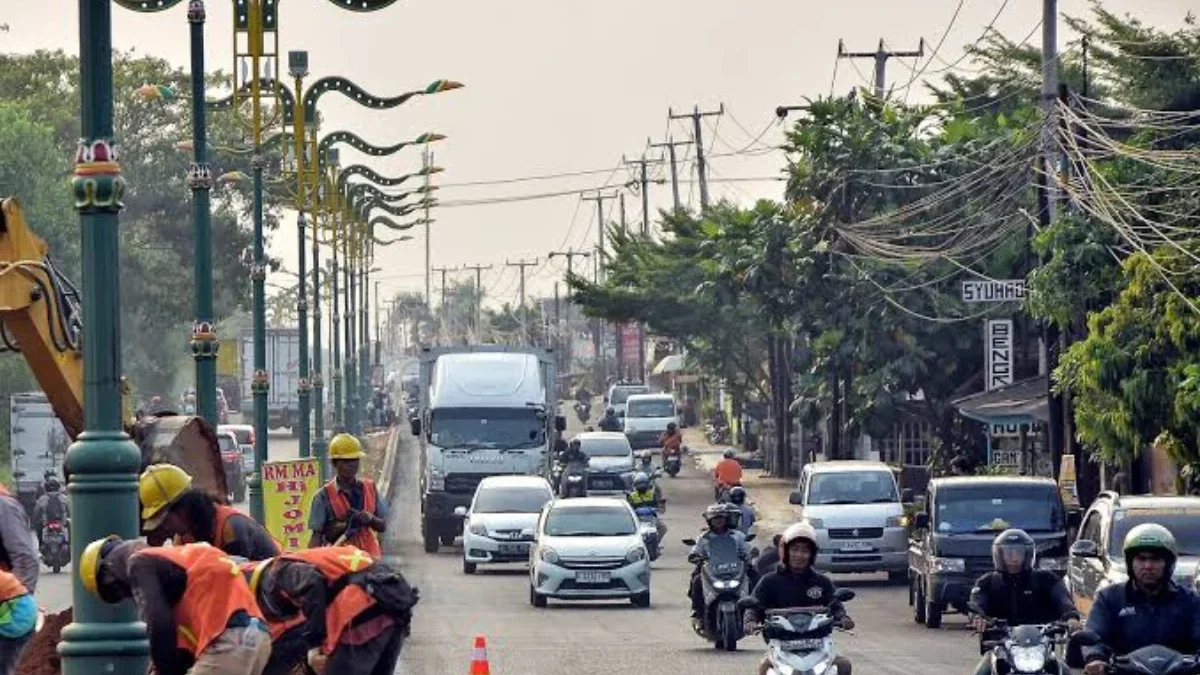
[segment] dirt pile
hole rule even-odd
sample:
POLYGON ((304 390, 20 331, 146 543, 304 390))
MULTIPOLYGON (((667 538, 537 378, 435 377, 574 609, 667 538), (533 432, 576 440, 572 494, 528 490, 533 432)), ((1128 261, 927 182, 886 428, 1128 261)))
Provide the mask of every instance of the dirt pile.
POLYGON ((46 615, 43 627, 28 643, 15 670, 15 675, 61 675, 61 661, 56 649, 57 645, 61 640, 61 634, 64 627, 73 621, 73 610, 69 608, 60 613, 46 615))

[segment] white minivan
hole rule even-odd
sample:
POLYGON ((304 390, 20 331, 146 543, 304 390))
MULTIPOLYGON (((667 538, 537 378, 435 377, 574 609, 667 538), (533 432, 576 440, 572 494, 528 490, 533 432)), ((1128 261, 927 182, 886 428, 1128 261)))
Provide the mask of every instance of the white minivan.
POLYGON ((624 422, 624 433, 634 449, 658 447, 659 438, 670 423, 678 423, 677 414, 677 406, 674 396, 669 393, 631 395, 626 402, 626 414, 624 422))
POLYGON ((816 566, 823 571, 840 572, 887 572, 891 581, 907 580, 908 564, 908 538, 907 521, 894 471, 886 463, 872 461, 840 460, 809 463, 802 469, 798 487, 789 496, 789 503, 799 506, 799 520, 807 521, 817 532, 819 550, 816 566))

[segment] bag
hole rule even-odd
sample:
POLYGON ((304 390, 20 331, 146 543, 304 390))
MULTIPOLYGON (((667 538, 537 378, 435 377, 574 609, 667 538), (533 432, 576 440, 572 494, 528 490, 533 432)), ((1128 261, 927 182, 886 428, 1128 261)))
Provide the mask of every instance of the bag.
POLYGON ((0 604, 0 638, 9 639, 17 639, 28 635, 34 631, 38 618, 38 610, 36 602, 31 594, 22 595, 0 604))
POLYGON ((376 563, 364 570, 343 576, 331 589, 331 595, 335 595, 348 584, 358 585, 366 591, 385 613, 394 618, 407 636, 413 608, 419 601, 419 590, 409 585, 402 575, 380 562, 376 563))
POLYGON ((46 507, 45 518, 47 522, 54 521, 62 522, 65 515, 61 496, 57 493, 48 495, 46 507))

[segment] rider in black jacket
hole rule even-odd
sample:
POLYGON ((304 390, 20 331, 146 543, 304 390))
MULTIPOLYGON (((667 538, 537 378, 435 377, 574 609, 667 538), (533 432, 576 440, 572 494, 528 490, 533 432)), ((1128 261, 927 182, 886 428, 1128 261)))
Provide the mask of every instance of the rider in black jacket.
MULTIPOLYGON (((1067 622, 1069 631, 1074 632, 1080 628, 1080 617, 1062 580, 1052 572, 1035 569, 1036 545, 1031 536, 1019 529, 1008 529, 997 536, 992 545, 992 554, 995 570, 980 577, 971 591, 971 603, 983 613, 970 618, 971 627, 982 633, 986 627, 988 619, 1004 620, 1011 626, 1052 623, 1058 621, 1067 622)), ((991 671, 990 655, 985 654, 976 668, 975 675, 988 675, 991 671)))
POLYGON ((618 432, 623 429, 623 425, 614 408, 610 406, 606 409, 605 414, 599 421, 598 425, 601 431, 618 432))

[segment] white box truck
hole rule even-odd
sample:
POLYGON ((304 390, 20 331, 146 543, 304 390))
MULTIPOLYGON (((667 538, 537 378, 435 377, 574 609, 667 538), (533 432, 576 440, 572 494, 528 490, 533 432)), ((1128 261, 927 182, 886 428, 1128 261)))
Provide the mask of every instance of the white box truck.
MULTIPOLYGON (((294 436, 298 434, 299 404, 298 394, 300 358, 298 329, 284 328, 268 328, 266 332, 266 370, 269 386, 267 395, 268 427, 272 430, 288 427, 294 436)), ((241 412, 247 416, 247 423, 252 423, 254 411, 252 383, 254 371, 254 350, 253 331, 244 331, 240 338, 239 351, 242 378, 241 387, 241 412)))

